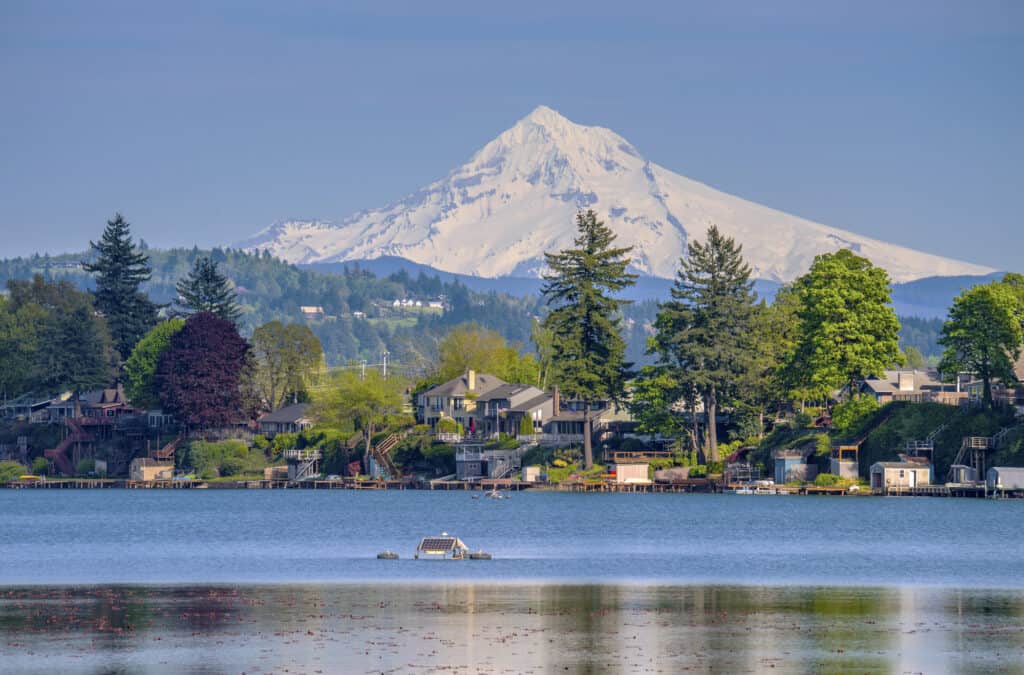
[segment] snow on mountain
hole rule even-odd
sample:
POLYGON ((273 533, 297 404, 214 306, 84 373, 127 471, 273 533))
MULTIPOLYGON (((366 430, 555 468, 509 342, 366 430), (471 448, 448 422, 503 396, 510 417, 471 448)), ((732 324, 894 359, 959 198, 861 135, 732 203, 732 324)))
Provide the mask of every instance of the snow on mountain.
POLYGON ((816 255, 846 247, 888 270, 896 282, 926 277, 987 274, 993 269, 912 250, 809 221, 719 191, 645 160, 633 146, 609 129, 577 125, 550 108, 541 106, 482 148, 467 163, 436 182, 388 207, 360 212, 339 223, 316 221, 287 221, 274 224, 238 246, 249 250, 268 249, 277 256, 295 263, 330 262, 396 256, 446 271, 485 277, 539 275, 543 270, 543 253, 571 246, 576 211, 592 207, 619 236, 620 243, 634 246, 633 267, 642 274, 665 278, 673 277, 689 238, 703 239, 711 223, 740 242, 756 277, 785 283, 806 272, 816 255))

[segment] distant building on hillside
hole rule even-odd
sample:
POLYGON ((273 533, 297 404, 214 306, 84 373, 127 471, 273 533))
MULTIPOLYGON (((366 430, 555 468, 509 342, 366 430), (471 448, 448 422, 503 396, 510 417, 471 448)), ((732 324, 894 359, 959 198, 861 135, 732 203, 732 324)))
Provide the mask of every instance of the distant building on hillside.
POLYGON ((313 420, 310 414, 310 403, 297 403, 263 415, 258 421, 259 432, 268 438, 272 438, 276 435, 282 433, 299 433, 313 426, 313 420))
POLYGON ((326 316, 322 306, 300 306, 300 311, 302 314, 304 319, 309 320, 321 320, 326 316))
POLYGON ((861 391, 873 397, 881 404, 897 401, 922 402, 933 402, 951 405, 957 405, 969 395, 960 382, 954 383, 943 383, 937 370, 901 370, 888 370, 880 377, 865 379, 861 391))

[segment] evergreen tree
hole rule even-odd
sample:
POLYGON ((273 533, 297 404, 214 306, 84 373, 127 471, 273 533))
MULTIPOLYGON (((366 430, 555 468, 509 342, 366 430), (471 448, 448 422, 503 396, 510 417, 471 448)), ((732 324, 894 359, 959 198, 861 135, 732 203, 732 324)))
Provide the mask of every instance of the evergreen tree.
POLYGON ((716 226, 710 226, 706 243, 690 242, 671 292, 671 300, 662 304, 656 322, 657 333, 655 344, 662 365, 677 373, 675 379, 692 383, 702 398, 707 419, 708 461, 719 462, 716 423, 716 416, 720 402, 737 393, 737 385, 753 366, 755 296, 752 290, 751 269, 742 258, 742 247, 720 233, 716 226))
POLYGON ((45 390, 54 391, 69 390, 73 393, 76 417, 80 416, 79 396, 82 391, 109 386, 113 377, 111 340, 103 319, 97 316, 88 302, 78 303, 70 312, 56 312, 51 316, 44 329, 40 341, 40 352, 38 356, 39 380, 45 390))
POLYGON ((545 276, 542 292, 550 308, 543 326, 551 331, 553 379, 569 397, 582 400, 584 407, 584 459, 586 468, 592 468, 591 408, 594 402, 603 400, 617 402, 621 400, 631 365, 625 361, 625 342, 621 334, 621 307, 627 303, 614 295, 635 283, 636 275, 626 272, 632 247, 613 248, 616 235, 589 210, 576 216, 577 236, 574 240, 575 247, 554 254, 546 253, 545 258, 551 273, 545 276))
POLYGON ((235 292, 228 278, 219 272, 218 265, 211 257, 201 256, 196 259, 190 274, 176 285, 179 306, 178 313, 189 315, 204 312, 209 312, 229 321, 236 322, 241 315, 241 310, 237 304, 235 292))
POLYGON ((135 247, 131 239, 129 223, 118 213, 108 222, 99 243, 89 241, 91 249, 98 255, 94 263, 83 263, 83 270, 97 275, 93 303, 105 318, 115 347, 122 359, 126 359, 135 345, 156 322, 158 308, 140 288, 141 284, 151 279, 151 272, 148 255, 135 247))

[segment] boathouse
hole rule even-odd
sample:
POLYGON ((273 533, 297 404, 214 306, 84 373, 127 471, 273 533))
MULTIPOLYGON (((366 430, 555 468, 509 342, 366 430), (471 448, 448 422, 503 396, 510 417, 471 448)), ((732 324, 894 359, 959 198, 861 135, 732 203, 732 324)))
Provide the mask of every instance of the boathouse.
POLYGON ((817 465, 808 464, 806 460, 809 452, 789 449, 777 450, 774 456, 774 482, 779 485, 792 482, 804 482, 814 480, 817 474, 817 465))
POLYGON ((611 473, 614 477, 614 482, 622 484, 646 484, 651 483, 649 476, 649 463, 645 462, 634 462, 630 463, 616 463, 611 466, 611 473))
POLYGON ((986 474, 986 485, 989 490, 996 490, 1010 492, 1024 492, 1024 467, 991 467, 986 474))
POLYGON ((931 467, 927 464, 904 461, 900 462, 877 462, 870 467, 870 484, 872 489, 879 489, 887 491, 896 488, 913 488, 930 484, 931 467))
POLYGON ((165 462, 146 457, 133 459, 130 465, 129 476, 131 481, 145 481, 170 480, 173 478, 174 466, 173 462, 165 462))

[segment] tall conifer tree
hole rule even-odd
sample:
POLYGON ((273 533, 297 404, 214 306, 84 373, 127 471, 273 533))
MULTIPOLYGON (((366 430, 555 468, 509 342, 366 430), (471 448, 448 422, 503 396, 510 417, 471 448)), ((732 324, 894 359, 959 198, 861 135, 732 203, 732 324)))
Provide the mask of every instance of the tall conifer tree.
POLYGON ((203 312, 209 312, 229 321, 236 322, 242 313, 236 301, 236 294, 229 280, 219 271, 217 263, 209 256, 202 256, 196 259, 188 276, 177 283, 176 288, 179 298, 179 307, 178 312, 187 316, 203 312))
POLYGON ((570 397, 582 400, 584 407, 584 459, 586 468, 592 468, 591 408, 594 402, 601 400, 621 401, 631 364, 625 361, 625 342, 621 334, 621 307, 628 303, 614 295, 635 283, 636 275, 626 272, 632 247, 614 248, 616 235, 598 219, 593 210, 577 214, 576 223, 578 234, 574 241, 575 247, 544 256, 551 271, 547 276, 542 290, 550 309, 543 326, 551 331, 553 378, 570 397))
POLYGON ((90 242, 90 248, 98 254, 94 263, 83 263, 83 270, 97 274, 96 288, 93 293, 95 307, 104 315, 115 348, 123 359, 127 359, 135 345, 157 321, 158 308, 140 288, 141 284, 151 278, 151 270, 148 256, 135 246, 131 239, 129 223, 118 213, 108 223, 99 242, 90 242))
POLYGON ((719 461, 716 425, 716 417, 720 401, 736 393, 736 385, 753 365, 753 327, 756 298, 752 290, 751 270, 742 257, 742 246, 724 235, 713 225, 708 230, 706 243, 689 242, 687 256, 681 259, 681 267, 671 291, 671 300, 662 304, 656 322, 657 333, 655 344, 661 363, 676 373, 675 379, 690 383, 702 398, 707 419, 708 460, 714 462, 719 461))

